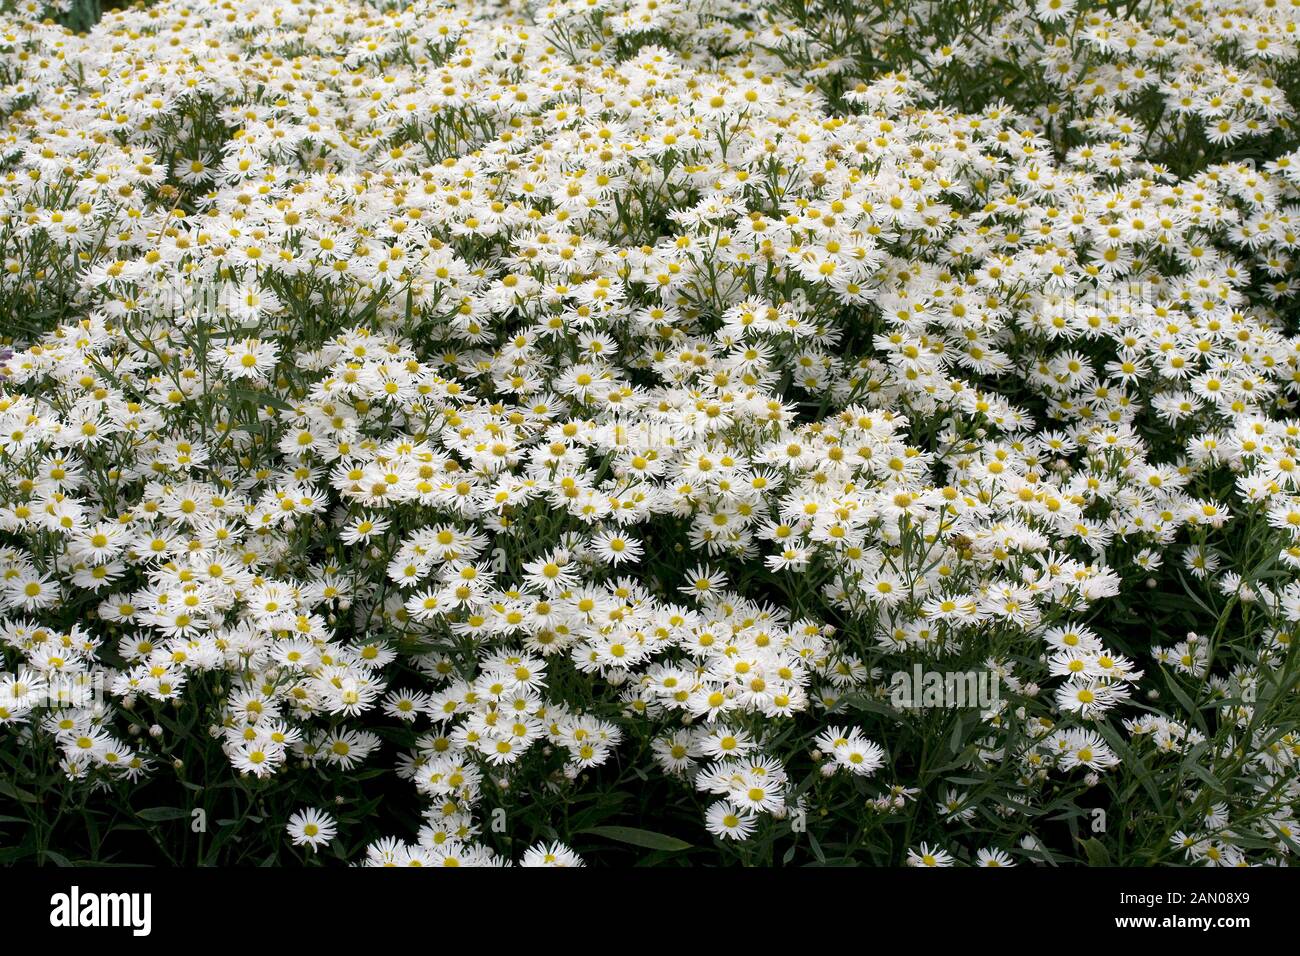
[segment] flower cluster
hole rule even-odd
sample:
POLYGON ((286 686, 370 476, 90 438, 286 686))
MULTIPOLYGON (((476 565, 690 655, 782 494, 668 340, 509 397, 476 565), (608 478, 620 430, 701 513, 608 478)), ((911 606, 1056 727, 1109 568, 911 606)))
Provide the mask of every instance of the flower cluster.
MULTIPOLYGON (((1199 768, 1162 799, 1199 816, 1163 848, 1203 863, 1280 862, 1295 846, 1295 637, 1300 620, 1300 337, 1295 334, 1300 240, 1300 151, 1293 130, 1300 3, 1158 0, 1142 17, 1075 0, 992 5, 966 23, 941 0, 884 5, 888 15, 858 30, 856 4, 662 0, 515 2, 199 0, 114 12, 84 35, 21 11, 0 20, 0 306, 12 344, 0 368, 0 722, 23 748, 52 747, 66 776, 103 784, 176 771, 177 713, 246 779, 335 778, 385 759, 423 809, 421 831, 372 843, 367 864, 499 864, 488 817, 520 794, 571 794, 628 768, 665 781, 725 848, 814 825, 804 818, 846 795, 865 819, 859 843, 930 795, 953 848, 902 846, 895 862, 1003 865, 1045 857, 1030 810, 1164 761, 1199 768), (943 730, 946 770, 910 749, 925 720, 889 704, 890 674, 917 666, 988 671, 1000 698, 943 730), (1203 593, 1216 633, 1163 647, 1165 581, 1203 593), (964 78, 1012 68, 1024 82, 981 92, 964 78), (987 817, 1005 846, 964 848, 987 817), (942 775, 985 776, 997 786, 958 790, 942 775), (1205 785, 1218 772, 1245 781, 1230 797, 1205 785)), ((315 848, 335 836, 336 820, 313 809, 286 821, 293 842, 315 848)), ((580 865, 553 825, 520 863, 580 865)))

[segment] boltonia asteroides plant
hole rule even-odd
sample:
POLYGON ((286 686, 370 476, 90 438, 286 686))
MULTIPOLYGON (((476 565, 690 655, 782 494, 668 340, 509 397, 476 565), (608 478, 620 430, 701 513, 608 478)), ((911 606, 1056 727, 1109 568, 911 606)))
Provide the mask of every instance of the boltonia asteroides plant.
POLYGON ((12 859, 154 854, 174 864, 241 862, 566 866, 645 862, 1006 866, 1036 863, 1286 864, 1297 845, 1300 591, 1300 137, 1300 2, 1293 0, 996 3, 902 0, 866 15, 852 0, 302 0, 198 0, 111 11, 89 30, 62 7, 5 3, 0 28, 0 761, 22 816, 0 825, 12 859), (97 835, 46 818, 39 791, 58 792, 97 835))

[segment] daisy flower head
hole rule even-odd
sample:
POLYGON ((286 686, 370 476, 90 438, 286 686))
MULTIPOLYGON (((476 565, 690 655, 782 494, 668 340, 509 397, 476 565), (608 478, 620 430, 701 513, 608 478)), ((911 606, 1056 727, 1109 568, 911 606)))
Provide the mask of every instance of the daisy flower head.
POLYGON ((566 845, 557 841, 550 844, 540 843, 528 849, 519 862, 520 867, 542 867, 565 868, 584 867, 584 863, 579 855, 566 845))
POLYGON ((709 832, 715 836, 725 840, 743 841, 753 834, 757 824, 757 817, 748 811, 738 808, 728 800, 721 800, 714 803, 707 811, 705 823, 709 832))
POLYGON ((910 848, 907 852, 907 864, 912 867, 933 868, 951 867, 955 865, 955 861, 949 852, 939 847, 932 847, 926 843, 922 843, 916 848, 910 848))
POLYGON ((329 814, 314 808, 305 808, 294 813, 285 826, 294 846, 309 846, 314 852, 328 845, 334 838, 337 832, 336 822, 329 814))

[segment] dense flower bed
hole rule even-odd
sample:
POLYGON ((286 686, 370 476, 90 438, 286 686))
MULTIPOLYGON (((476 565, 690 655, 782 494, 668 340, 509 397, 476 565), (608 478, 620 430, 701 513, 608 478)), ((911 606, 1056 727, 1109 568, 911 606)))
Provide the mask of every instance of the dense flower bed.
POLYGON ((12 859, 108 855, 122 820, 167 846, 208 837, 199 862, 233 860, 234 847, 397 865, 626 863, 629 847, 652 862, 1285 863, 1296 846, 1300 592, 1300 277, 1299 0, 860 2, 848 0, 563 0, 547 3, 169 0, 114 13, 78 35, 63 11, 25 2, 0 19, 0 442, 0 719, 12 859), (106 831, 72 850, 60 843, 49 792, 106 831))

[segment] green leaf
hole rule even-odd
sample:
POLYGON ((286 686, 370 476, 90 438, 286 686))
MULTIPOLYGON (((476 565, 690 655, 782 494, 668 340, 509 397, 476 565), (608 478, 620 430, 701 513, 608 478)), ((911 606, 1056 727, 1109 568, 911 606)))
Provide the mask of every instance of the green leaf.
POLYGON ((25 803, 38 803, 39 799, 33 794, 25 790, 19 788, 5 780, 0 780, 0 794, 25 803))
POLYGON ((950 753, 956 755, 964 752, 964 740, 966 727, 966 723, 962 717, 958 716, 954 724, 949 740, 949 747, 950 753))
POLYGON ((1164 810, 1165 800, 1149 769, 1138 753, 1130 747, 1119 732, 1108 723, 1098 723, 1097 730, 1120 757, 1124 765, 1132 770, 1158 809, 1164 810))
POLYGON ((899 714, 898 710, 889 704, 875 699, 865 694, 859 693, 850 693, 842 696, 836 703, 832 711, 838 713, 849 713, 856 710, 879 714, 889 718, 897 718, 899 714))
POLYGON ((219 329, 213 332, 209 333, 209 338, 214 341, 237 338, 246 338, 250 336, 257 336, 263 331, 260 325, 253 325, 247 325, 229 329, 219 329))
POLYGON ((139 818, 149 822, 159 822, 182 819, 189 817, 189 811, 175 807, 154 807, 140 810, 135 814, 139 818))
POLYGON ((1176 678, 1166 671, 1166 685, 1188 716, 1192 718, 1202 733, 1207 733, 1207 728, 1203 716, 1196 705, 1182 688, 1176 678))
POLYGON ((811 848, 818 862, 822 865, 826 865, 826 858, 824 852, 812 832, 808 831, 806 834, 811 848))
POLYGON ((673 852, 692 849, 692 845, 676 838, 649 830, 620 826, 598 826, 579 831, 579 833, 605 837, 612 840, 654 850, 673 852))
POLYGON ((1104 844, 1094 837, 1082 842, 1087 858, 1089 866, 1107 867, 1112 865, 1110 854, 1104 844))
POLYGON ((259 391, 248 388, 236 387, 229 389, 229 393, 234 397, 242 401, 253 403, 259 406, 269 406, 277 410, 284 411, 293 409, 290 403, 279 396, 268 391, 259 391))
POLYGON ((1185 761, 1185 768, 1201 780, 1214 791, 1222 795, 1226 795, 1228 791, 1222 782, 1208 769, 1202 765, 1195 759, 1189 759, 1185 761))

